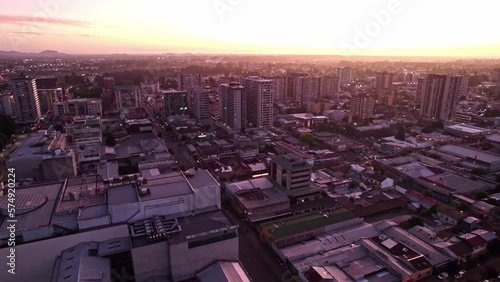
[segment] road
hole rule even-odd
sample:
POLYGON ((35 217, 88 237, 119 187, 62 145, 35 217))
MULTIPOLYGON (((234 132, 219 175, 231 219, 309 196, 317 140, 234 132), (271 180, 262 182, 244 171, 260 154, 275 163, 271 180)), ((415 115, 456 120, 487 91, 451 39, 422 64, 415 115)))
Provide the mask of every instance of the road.
MULTIPOLYGON (((447 279, 442 280, 438 279, 436 275, 426 278, 421 281, 426 282, 443 282, 441 281, 450 282, 477 282, 484 281, 483 273, 484 273, 487 267, 491 267, 496 268, 500 273, 500 256, 495 256, 497 257, 492 257, 485 262, 486 263, 478 264, 468 268, 463 268, 467 271, 463 277, 458 279, 453 277, 453 275, 449 275, 447 279)), ((490 278, 487 280, 491 282, 496 281, 500 281, 500 279, 490 278)))
POLYGON ((165 139, 168 147, 172 152, 176 161, 177 161, 180 169, 181 166, 186 169, 191 168, 197 166, 197 164, 193 157, 194 156, 191 156, 189 152, 185 146, 181 145, 177 142, 168 140, 169 139, 165 139))
POLYGON ((286 277, 287 271, 286 267, 282 264, 278 257, 274 254, 270 246, 261 241, 257 232, 250 225, 247 221, 243 221, 241 217, 233 213, 232 214, 239 224, 239 254, 240 260, 253 282, 287 282, 288 280, 282 277, 286 277))

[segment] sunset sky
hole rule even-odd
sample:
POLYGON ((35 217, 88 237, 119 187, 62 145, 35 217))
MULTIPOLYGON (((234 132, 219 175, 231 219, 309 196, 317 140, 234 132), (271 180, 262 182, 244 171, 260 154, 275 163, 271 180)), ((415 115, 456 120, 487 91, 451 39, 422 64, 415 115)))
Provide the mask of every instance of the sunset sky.
POLYGON ((307 0, 166 0, 162 1, 140 0, 23 0, 19 1, 2 1, 0 12, 0 50, 13 50, 25 52, 37 52, 49 49, 67 53, 161 53, 165 52, 295 54, 365 55, 497 57, 500 53, 500 33, 498 29, 498 12, 500 8, 500 1, 494 0, 465 1, 439 0, 307 0))

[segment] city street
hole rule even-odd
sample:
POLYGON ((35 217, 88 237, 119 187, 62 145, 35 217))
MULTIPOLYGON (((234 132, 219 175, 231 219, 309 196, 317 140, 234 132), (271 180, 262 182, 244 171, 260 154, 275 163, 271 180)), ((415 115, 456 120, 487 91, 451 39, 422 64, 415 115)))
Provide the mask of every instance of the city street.
POLYGON ((231 211, 232 215, 237 221, 239 225, 239 252, 240 260, 253 282, 288 282, 286 278, 287 270, 286 268, 280 260, 273 252, 270 247, 260 240, 258 233, 251 226, 247 221, 243 221, 240 216, 236 215, 231 211))

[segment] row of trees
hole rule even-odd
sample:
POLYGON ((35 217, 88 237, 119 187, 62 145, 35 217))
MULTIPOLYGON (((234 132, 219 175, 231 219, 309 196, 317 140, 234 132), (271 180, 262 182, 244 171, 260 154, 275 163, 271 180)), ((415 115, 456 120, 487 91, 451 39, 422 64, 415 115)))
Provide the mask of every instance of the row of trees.
POLYGON ((346 124, 331 122, 328 122, 324 123, 316 124, 315 129, 319 131, 325 131, 333 133, 340 134, 347 136, 354 136, 355 134, 355 128, 354 126, 350 124, 346 124))

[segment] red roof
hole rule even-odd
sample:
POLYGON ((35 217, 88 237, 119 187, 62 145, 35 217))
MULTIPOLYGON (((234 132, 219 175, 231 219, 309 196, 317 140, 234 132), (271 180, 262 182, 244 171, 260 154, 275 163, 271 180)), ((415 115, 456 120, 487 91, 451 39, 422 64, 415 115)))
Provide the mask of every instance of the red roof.
POLYGON ((457 257, 461 257, 471 253, 472 249, 462 242, 458 242, 458 243, 452 245, 447 248, 454 253, 457 257))
MULTIPOLYGON (((472 247, 479 246, 483 245, 487 243, 488 242, 481 237, 477 235, 473 236, 466 236, 465 239, 462 235, 460 238, 466 242, 472 247)), ((467 233, 466 235, 468 235, 467 233)))
POLYGON ((404 194, 410 197, 416 198, 418 200, 422 202, 425 202, 431 205, 432 206, 439 204, 439 201, 436 200, 432 198, 422 194, 416 191, 412 190, 406 190, 408 191, 404 194))
POLYGON ((369 176, 369 177, 374 180, 378 182, 379 183, 380 183, 386 180, 388 178, 378 173, 375 173, 369 176))

